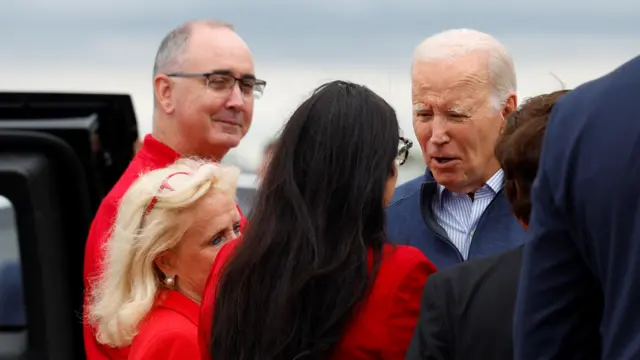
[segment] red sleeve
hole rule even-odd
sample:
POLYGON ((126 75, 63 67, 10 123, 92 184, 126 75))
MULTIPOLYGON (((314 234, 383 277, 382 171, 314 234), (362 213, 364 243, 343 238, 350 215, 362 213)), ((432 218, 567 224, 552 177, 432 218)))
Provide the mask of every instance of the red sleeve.
POLYGON ((199 348, 197 342, 186 333, 177 331, 168 331, 160 333, 141 347, 132 346, 128 359, 131 360, 173 360, 196 359, 200 358, 199 348))
POLYGON ((436 268, 419 250, 411 248, 409 253, 402 261, 407 265, 403 266, 404 274, 401 278, 395 291, 390 306, 390 311, 386 321, 386 330, 387 334, 385 338, 387 343, 384 349, 383 358, 389 360, 404 359, 416 326, 419 317, 421 300, 423 289, 428 278, 432 274, 436 272, 436 268))
POLYGON ((200 351, 202 355, 203 360, 209 360, 209 343, 211 335, 211 330, 215 298, 216 287, 222 266, 227 260, 232 251, 237 245, 240 239, 237 239, 224 245, 217 255, 210 272, 206 284, 200 309, 198 331, 198 339, 200 351))

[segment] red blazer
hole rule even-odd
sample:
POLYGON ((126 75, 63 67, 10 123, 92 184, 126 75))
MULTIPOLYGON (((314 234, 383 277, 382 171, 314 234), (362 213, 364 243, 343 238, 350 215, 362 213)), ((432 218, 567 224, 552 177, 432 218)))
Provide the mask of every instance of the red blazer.
POLYGON ((134 338, 130 346, 117 348, 101 345, 101 351, 100 356, 110 359, 127 360, 169 360, 200 359, 200 354, 198 340, 198 329, 199 305, 179 292, 170 290, 162 290, 158 296, 156 302, 151 310, 138 327, 138 333, 134 338))
MULTIPOLYGON (((169 147, 148 134, 144 140, 143 145, 121 177, 104 199, 98 209, 90 228, 85 250, 84 267, 84 275, 85 295, 90 294, 92 287, 92 280, 100 274, 100 268, 104 255, 102 249, 116 217, 117 209, 122 197, 132 184, 143 173, 168 166, 180 158, 179 154, 169 147)), ((87 360, 104 360, 116 358, 113 349, 109 349, 96 341, 94 331, 85 320, 84 327, 84 341, 87 360)), ((245 220, 239 207, 242 219, 240 227, 244 226, 245 220)), ((128 349, 121 349, 122 354, 126 354, 128 349)), ((85 303, 88 298, 85 296, 85 303)))
POLYGON ((139 325, 139 332, 135 337, 130 347, 128 360, 173 360, 200 359, 200 353, 198 343, 198 323, 199 305, 179 292, 175 291, 163 291, 160 295, 157 303, 143 322, 139 325))
MULTIPOLYGON (((332 360, 376 359, 395 360, 404 358, 418 320, 422 291, 428 277, 437 269, 417 248, 385 244, 382 259, 371 293, 364 301, 361 309, 349 325, 342 340, 337 344, 332 360)), ((217 256, 208 279, 200 311, 199 330, 199 342, 203 360, 209 360, 209 344, 213 311, 215 288, 223 264, 235 248, 237 240, 224 246, 217 256)))

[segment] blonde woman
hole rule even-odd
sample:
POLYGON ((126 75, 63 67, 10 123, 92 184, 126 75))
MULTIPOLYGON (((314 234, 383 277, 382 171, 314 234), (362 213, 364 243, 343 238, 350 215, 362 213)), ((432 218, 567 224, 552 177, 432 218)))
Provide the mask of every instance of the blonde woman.
POLYGON ((239 235, 241 218, 236 206, 235 197, 238 170, 192 159, 180 159, 175 164, 142 175, 131 187, 122 199, 111 236, 105 245, 106 254, 103 275, 97 280, 88 305, 88 321, 96 329, 96 340, 102 345, 104 354, 111 359, 200 359, 197 338, 197 325, 200 302, 208 273, 220 247, 239 235))

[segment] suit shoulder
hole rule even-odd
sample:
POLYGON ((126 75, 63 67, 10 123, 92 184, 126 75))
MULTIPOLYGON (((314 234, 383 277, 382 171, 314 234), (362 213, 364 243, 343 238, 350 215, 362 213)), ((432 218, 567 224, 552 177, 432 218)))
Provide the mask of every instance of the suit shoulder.
POLYGON ((427 259, 423 253, 418 249, 411 246, 386 244, 383 249, 383 261, 396 264, 413 264, 425 261, 427 261, 427 259))
POLYGON ((522 260, 523 246, 522 246, 503 252, 476 259, 470 260, 443 270, 438 272, 430 277, 429 281, 440 282, 452 282, 460 284, 467 282, 474 282, 478 279, 486 277, 490 273, 494 272, 495 269, 505 269, 503 270, 519 269, 522 260))
POLYGON ((407 273, 415 272, 418 269, 431 273, 435 272, 436 268, 420 250, 411 246, 386 244, 384 248, 383 253, 383 265, 389 269, 393 269, 394 273, 399 274, 402 276, 407 273))

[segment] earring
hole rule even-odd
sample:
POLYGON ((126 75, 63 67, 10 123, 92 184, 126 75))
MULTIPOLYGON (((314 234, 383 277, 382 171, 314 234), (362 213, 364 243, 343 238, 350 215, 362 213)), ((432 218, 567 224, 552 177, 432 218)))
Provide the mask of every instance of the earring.
POLYGON ((175 280, 174 276, 169 276, 165 278, 164 282, 166 286, 170 288, 174 286, 175 282, 175 280))

